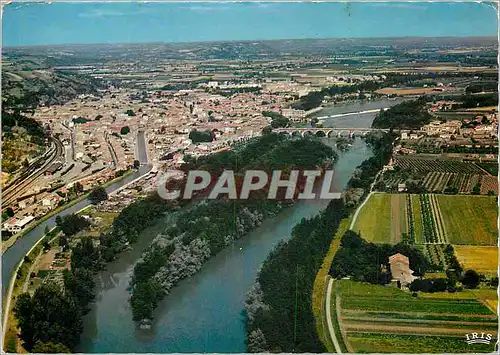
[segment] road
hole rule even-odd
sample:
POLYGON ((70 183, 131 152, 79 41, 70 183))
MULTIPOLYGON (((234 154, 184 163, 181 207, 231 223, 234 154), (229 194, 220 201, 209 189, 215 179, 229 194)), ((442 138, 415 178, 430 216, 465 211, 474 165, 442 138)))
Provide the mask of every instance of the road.
POLYGON ((333 284, 333 279, 329 277, 326 299, 326 305, 325 305, 327 321, 330 337, 334 345, 336 353, 340 354, 342 353, 340 345, 336 337, 334 328, 331 315, 331 296, 333 284))
POLYGON ((143 130, 139 130, 137 134, 136 153, 136 158, 141 164, 142 165, 147 164, 148 160, 148 154, 145 135, 145 131, 143 130))
POLYGON ((4 207, 17 201, 17 198, 23 195, 23 192, 27 190, 32 183, 40 176, 58 159, 63 155, 64 148, 61 142, 57 139, 53 138, 52 140, 54 147, 49 156, 44 158, 46 162, 38 168, 36 166, 28 168, 28 171, 22 175, 19 179, 16 179, 16 182, 12 183, 3 191, 2 196, 2 204, 4 207))

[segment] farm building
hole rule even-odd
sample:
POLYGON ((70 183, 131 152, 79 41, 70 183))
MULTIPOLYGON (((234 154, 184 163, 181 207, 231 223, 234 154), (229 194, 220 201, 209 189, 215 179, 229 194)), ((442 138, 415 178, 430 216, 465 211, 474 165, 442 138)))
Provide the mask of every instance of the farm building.
POLYGON ((404 287, 411 283, 415 278, 413 275, 413 271, 409 267, 409 258, 402 254, 398 253, 389 257, 390 270, 392 275, 393 279, 398 281, 398 286, 404 287))

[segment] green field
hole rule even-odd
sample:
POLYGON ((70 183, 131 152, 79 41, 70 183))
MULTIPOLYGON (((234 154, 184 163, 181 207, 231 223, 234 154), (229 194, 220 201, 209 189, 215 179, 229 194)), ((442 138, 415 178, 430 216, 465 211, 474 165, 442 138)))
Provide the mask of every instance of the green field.
MULTIPOLYGON (((433 243, 467 245, 497 245, 497 229, 498 209, 495 198, 487 196, 427 194, 425 195, 411 195, 411 203, 413 215, 413 226, 415 233, 415 243, 419 244, 428 243, 433 243), (422 202, 428 203, 423 205, 428 209, 422 211, 422 202), (424 218, 427 223, 424 227, 424 218)), ((406 200, 406 194, 396 194, 374 193, 361 209, 352 230, 358 232, 365 240, 377 243, 387 243, 394 244, 400 242, 402 233, 408 232, 406 226, 408 206, 406 200)))
POLYGON ((494 351, 494 345, 478 344, 468 344, 464 341, 464 337, 456 336, 436 336, 387 334, 350 332, 349 337, 350 341, 357 353, 486 353, 494 351))
POLYGON ((357 353, 392 352, 432 353, 453 352, 489 352, 493 350, 494 345, 467 345, 464 340, 464 334, 480 330, 496 335, 497 323, 497 315, 475 298, 489 297, 494 289, 474 290, 477 294, 468 291, 453 293, 420 294, 416 297, 395 287, 375 285, 347 280, 336 281, 342 318, 342 331, 347 334, 348 347, 357 353))
POLYGON ((392 216, 391 211, 391 194, 379 193, 374 193, 366 202, 360 211, 353 228, 353 231, 358 232, 366 240, 376 243, 389 243, 391 239, 392 228, 391 227, 392 216))
POLYGON ((422 221, 421 208, 418 195, 411 195, 411 201, 413 209, 414 223, 415 233, 416 239, 416 243, 424 243, 423 228, 422 221))
POLYGON ((454 244, 487 245, 497 245, 497 239, 498 231, 497 227, 498 211, 498 206, 494 197, 484 196, 467 196, 457 195, 453 196, 441 195, 436 195, 442 215, 445 228, 449 243, 454 244))

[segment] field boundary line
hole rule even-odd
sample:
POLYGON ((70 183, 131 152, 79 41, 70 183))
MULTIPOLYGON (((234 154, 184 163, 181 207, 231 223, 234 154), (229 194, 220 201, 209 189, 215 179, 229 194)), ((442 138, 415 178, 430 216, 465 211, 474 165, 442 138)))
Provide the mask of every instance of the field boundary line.
POLYGON ((334 328, 331 315, 331 294, 333 286, 333 279, 330 277, 328 281, 326 304, 325 303, 327 321, 330 337, 334 345, 336 353, 341 354, 342 352, 340 346, 336 337, 334 328))
POLYGON ((341 313, 341 297, 338 290, 339 288, 337 283, 336 288, 336 314, 337 322, 342 338, 342 340, 346 348, 349 353, 355 353, 355 352, 350 343, 347 336, 347 332, 343 324, 341 313))
POLYGON ((349 230, 353 230, 355 223, 361 210, 374 193, 372 190, 364 200, 361 205, 357 208, 354 214, 353 218, 349 227, 349 230))

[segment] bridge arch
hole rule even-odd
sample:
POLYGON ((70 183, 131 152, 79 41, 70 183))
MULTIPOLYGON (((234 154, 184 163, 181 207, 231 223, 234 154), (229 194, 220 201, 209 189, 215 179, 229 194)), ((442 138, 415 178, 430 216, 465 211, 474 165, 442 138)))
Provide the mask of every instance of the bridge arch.
POLYGON ((319 130, 315 132, 315 136, 320 137, 326 137, 326 133, 323 130, 319 130))

